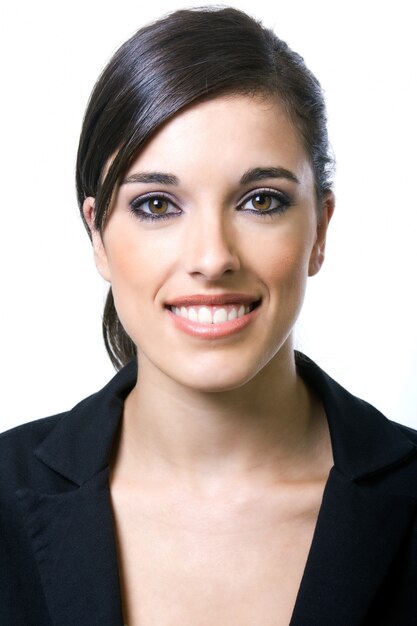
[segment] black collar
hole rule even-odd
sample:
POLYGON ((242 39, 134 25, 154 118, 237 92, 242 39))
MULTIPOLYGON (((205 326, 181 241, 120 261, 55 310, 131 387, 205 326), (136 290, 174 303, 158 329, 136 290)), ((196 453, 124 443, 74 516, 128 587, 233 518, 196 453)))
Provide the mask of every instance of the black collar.
MULTIPOLYGON (((305 355, 295 352, 298 373, 323 401, 329 425, 335 467, 351 480, 357 480, 369 475, 391 468, 416 452, 417 448, 396 425, 385 417, 374 407, 350 394, 305 355)), ((137 377, 137 360, 132 360, 116 374, 104 388, 83 400, 70 411, 62 416, 54 428, 35 451, 37 457, 54 470, 80 486, 108 465, 113 442, 118 428, 123 409, 124 399, 135 385, 137 377)))

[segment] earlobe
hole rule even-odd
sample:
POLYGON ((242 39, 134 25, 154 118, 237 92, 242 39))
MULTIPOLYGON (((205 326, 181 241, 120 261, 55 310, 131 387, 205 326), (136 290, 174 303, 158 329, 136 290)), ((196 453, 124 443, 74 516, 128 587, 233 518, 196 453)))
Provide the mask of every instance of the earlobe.
POLYGON ((328 191, 324 197, 317 225, 317 234, 315 243, 310 256, 308 276, 313 276, 317 274, 321 268, 325 257, 325 249, 327 230, 335 208, 335 197, 332 191, 328 191))
POLYGON ((107 255, 101 234, 96 228, 94 223, 95 211, 95 198, 91 197, 87 197, 84 201, 83 206, 83 215, 90 230, 94 254, 94 258, 97 269, 104 280, 111 283, 111 278, 107 255))

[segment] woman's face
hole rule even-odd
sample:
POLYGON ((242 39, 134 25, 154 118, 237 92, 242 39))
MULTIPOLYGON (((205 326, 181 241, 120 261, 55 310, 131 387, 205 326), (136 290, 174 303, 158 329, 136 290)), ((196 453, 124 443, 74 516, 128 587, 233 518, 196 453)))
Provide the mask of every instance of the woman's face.
MULTIPOLYGON (((180 113, 162 128, 143 149, 128 171, 114 199, 102 238, 93 230, 93 241, 97 266, 102 276, 111 283, 117 312, 124 327, 136 345, 143 375, 166 377, 188 387, 208 391, 235 389, 254 377, 267 365, 288 365, 292 355, 291 334, 303 301, 307 277, 317 272, 322 264, 326 229, 334 206, 331 193, 324 202, 320 220, 316 208, 313 172, 297 132, 277 100, 245 96, 221 97, 196 105, 180 113)), ((87 220, 92 225, 93 198, 87 198, 83 207, 87 220)))

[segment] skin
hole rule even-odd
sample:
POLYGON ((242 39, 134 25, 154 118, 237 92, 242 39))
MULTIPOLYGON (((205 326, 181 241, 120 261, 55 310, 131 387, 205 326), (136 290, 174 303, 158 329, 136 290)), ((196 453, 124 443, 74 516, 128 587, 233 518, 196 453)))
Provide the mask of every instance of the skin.
MULTIPOLYGON (((122 184, 115 195, 103 237, 93 228, 94 198, 86 198, 83 211, 91 229, 96 263, 101 276, 111 283, 119 317, 138 349, 139 367, 138 382, 125 401, 121 427, 110 464, 110 489, 116 530, 124 622, 132 626, 153 624, 210 625, 216 623, 289 624, 313 533, 327 476, 333 461, 326 417, 320 402, 295 373, 292 331, 302 304, 308 276, 316 275, 323 262, 327 228, 335 204, 331 193, 316 207, 312 168, 297 134, 278 101, 237 96, 220 98, 188 108, 160 129, 136 159, 126 176, 155 170, 176 175, 179 186, 143 183, 122 184), (184 333, 175 327, 163 305, 179 295, 243 292, 263 300, 252 323, 236 335, 208 341, 184 333), (165 192, 171 201, 158 207, 178 215, 160 222, 141 221, 129 208, 131 202, 146 192, 165 192), (299 182, 273 177, 242 185, 238 181, 249 168, 272 167, 289 169, 299 182), (257 197, 263 187, 289 196, 289 206, 270 197, 257 197), (286 209, 267 217, 249 212, 269 205, 286 209)), ((139 208, 149 212, 152 207, 142 203, 139 208)))
POLYGON ((190 107, 176 116, 156 133, 132 164, 127 174, 154 171, 174 174, 181 183, 176 186, 157 183, 122 184, 115 195, 102 238, 93 226, 94 198, 86 198, 83 209, 92 234, 96 266, 102 277, 111 283, 119 318, 138 349, 139 380, 126 400, 121 431, 113 463, 114 484, 124 485, 132 496, 139 487, 162 494, 178 489, 192 499, 215 495, 226 502, 237 487, 252 490, 321 473, 320 454, 330 449, 325 417, 320 403, 296 374, 293 352, 293 329, 303 301, 308 276, 316 274, 323 264, 327 229, 334 207, 334 196, 329 192, 317 208, 312 168, 298 134, 278 100, 244 96, 222 97, 190 107), (163 305, 180 295, 231 292, 245 292, 263 300, 255 320, 239 334, 211 341, 189 336, 175 328, 163 305), (141 222, 128 206, 136 198, 147 192, 163 192, 171 198, 167 210, 178 214, 160 222, 141 222), (290 205, 283 212, 270 216, 255 215, 241 208, 255 208, 248 195, 265 188, 289 195, 290 205), (282 167, 296 175, 298 183, 280 177, 239 185, 240 177, 251 167, 282 167))

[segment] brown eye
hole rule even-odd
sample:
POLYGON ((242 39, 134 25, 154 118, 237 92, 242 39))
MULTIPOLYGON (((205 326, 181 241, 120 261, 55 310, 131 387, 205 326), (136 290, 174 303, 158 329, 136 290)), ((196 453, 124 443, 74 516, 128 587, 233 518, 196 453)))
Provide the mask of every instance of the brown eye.
POLYGON ((163 198, 153 197, 147 201, 148 208, 153 214, 157 214, 158 215, 166 213, 169 204, 167 200, 163 198))
POLYGON ((160 193, 156 194, 139 196, 130 202, 130 208, 133 213, 139 220, 144 221, 148 220, 154 222, 172 218, 180 215, 183 212, 167 197, 160 193))
POLYGON ((247 198, 238 206, 239 210, 255 215, 271 217, 275 214, 277 215, 286 211, 291 206, 292 202, 287 194, 278 190, 260 189, 245 197, 247 198))
POLYGON ((272 203, 271 196, 264 194, 258 194, 252 198, 252 203, 254 208, 261 211, 270 209, 272 203))

